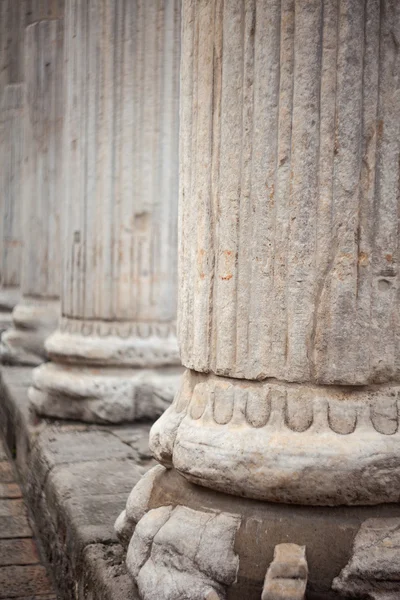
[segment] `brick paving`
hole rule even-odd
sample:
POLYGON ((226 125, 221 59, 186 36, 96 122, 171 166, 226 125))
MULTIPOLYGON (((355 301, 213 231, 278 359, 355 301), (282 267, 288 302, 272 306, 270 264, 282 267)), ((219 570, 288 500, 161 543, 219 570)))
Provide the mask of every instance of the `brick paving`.
POLYGON ((23 500, 21 490, 18 484, 11 464, 0 439, 0 600, 56 600, 52 586, 44 568, 41 564, 33 534, 29 522, 26 507, 23 500))

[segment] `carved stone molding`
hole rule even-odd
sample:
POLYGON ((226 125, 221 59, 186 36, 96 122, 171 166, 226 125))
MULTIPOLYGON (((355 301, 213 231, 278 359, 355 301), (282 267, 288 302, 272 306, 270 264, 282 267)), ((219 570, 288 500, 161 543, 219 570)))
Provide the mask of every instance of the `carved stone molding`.
POLYGON ((58 329, 46 342, 46 348, 51 359, 57 362, 72 364, 101 365, 105 367, 116 366, 142 367, 146 368, 175 365, 180 365, 179 353, 176 336, 176 327, 174 322, 143 322, 73 319, 63 317, 60 322, 58 329))
POLYGON ((24 296, 12 311, 12 326, 1 335, 0 352, 0 361, 9 364, 18 364, 30 366, 40 365, 47 357, 44 345, 45 339, 56 329, 60 315, 60 304, 58 300, 32 298, 24 296))
POLYGON ((178 388, 182 370, 178 367, 152 369, 114 368, 103 368, 99 369, 47 362, 34 371, 33 385, 29 390, 29 397, 37 413, 49 417, 79 420, 97 423, 117 423, 145 419, 157 419, 171 403, 178 388))
POLYGON ((144 390, 137 369, 141 369, 152 393, 143 395, 149 403, 147 415, 155 419, 160 413, 159 391, 164 385, 163 402, 171 402, 176 385, 171 388, 163 371, 177 374, 180 363, 176 335, 178 162, 180 30, 181 0, 116 2, 112 0, 72 0, 66 4, 66 22, 65 201, 63 208, 63 235, 62 319, 58 329, 46 342, 47 351, 54 364, 40 371, 30 395, 41 414, 99 422, 137 419, 137 389, 144 390), (73 401, 78 384, 82 381, 78 402, 73 401), (160 375, 148 371, 160 368, 160 375), (102 369, 101 375, 90 367, 102 369), (111 381, 116 391, 110 392, 111 381))
MULTIPOLYGON (((226 590, 227 597, 233 600, 260 600, 268 568, 273 565, 276 546, 287 543, 296 545, 298 552, 280 553, 272 573, 285 587, 286 579, 297 578, 301 580, 300 590, 304 588, 307 577, 307 598, 342 600, 342 594, 332 590, 332 582, 345 568, 352 554, 352 545, 361 524, 367 520, 382 516, 381 522, 399 519, 400 508, 398 503, 376 506, 347 506, 325 507, 288 505, 283 503, 265 502, 224 494, 190 483, 175 470, 156 466, 136 484, 129 497, 125 509, 117 520, 115 527, 118 536, 126 548, 136 528, 148 516, 146 528, 152 520, 149 515, 157 509, 183 506, 195 512, 229 515, 241 521, 235 536, 234 552, 239 556, 239 567, 236 580, 226 590), (303 546, 307 549, 308 570, 304 560, 303 546)), ((393 548, 386 544, 385 539, 377 536, 377 547, 386 547, 382 563, 388 574, 394 574, 397 568, 396 563, 390 566, 390 560, 396 550, 397 530, 393 527, 388 533, 394 543, 393 548)), ((154 537, 155 546, 161 546, 159 555, 170 548, 173 556, 180 546, 163 537, 160 542, 154 537)), ((374 557, 368 562, 368 549, 365 543, 365 564, 369 573, 376 565, 375 576, 379 574, 379 566, 374 557)), ((170 600, 176 597, 167 595, 170 589, 167 584, 163 595, 164 588, 160 588, 157 600, 170 600)), ((137 547, 139 557, 143 557, 143 547, 137 547)), ((131 562, 135 561, 135 554, 131 547, 131 562)), ((129 571, 136 578, 136 571, 129 571)), ((352 566, 352 574, 358 575, 352 566)), ((342 578, 343 585, 347 586, 347 582, 342 578)), ((156 567, 163 565, 161 560, 156 567)))
POLYGON ((254 382, 224 378, 187 371, 173 404, 152 428, 149 442, 154 455, 162 464, 174 467, 190 481, 225 492, 263 500, 321 505, 354 504, 375 504, 400 501, 400 460, 398 450, 400 440, 399 417, 400 386, 393 385, 350 388, 283 383, 274 381, 254 382), (386 477, 390 468, 391 478, 386 477))

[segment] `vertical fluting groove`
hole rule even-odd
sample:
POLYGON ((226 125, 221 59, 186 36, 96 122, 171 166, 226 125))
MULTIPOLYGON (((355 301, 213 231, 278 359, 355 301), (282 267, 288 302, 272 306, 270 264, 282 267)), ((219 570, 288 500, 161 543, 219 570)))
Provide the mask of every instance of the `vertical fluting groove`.
POLYGON ((2 167, 0 171, 0 224, 1 228, 0 237, 0 282, 2 288, 13 287, 18 287, 20 283, 22 236, 21 226, 22 208, 22 180, 21 175, 23 163, 23 84, 9 84, 4 88, 0 104, 0 147, 2 155, 2 167))
POLYGON ((193 165, 195 159, 193 153, 193 128, 192 123, 194 95, 194 32, 195 28, 194 17, 195 12, 194 3, 182 2, 182 30, 185 34, 182 38, 181 52, 182 56, 181 67, 180 95, 181 99, 179 116, 180 122, 179 150, 180 162, 179 195, 178 226, 178 271, 182 279, 182 273, 186 275, 185 286, 180 278, 178 298, 177 331, 181 352, 189 354, 190 343, 193 338, 193 314, 190 308, 193 279, 196 275, 197 264, 192 260, 193 252, 197 252, 194 243, 187 243, 191 231, 189 217, 192 206, 192 186, 191 182, 193 165))
POLYGON ((399 89, 400 5, 392 0, 332 1, 269 0, 245 3, 214 1, 202 4, 184 0, 181 127, 180 258, 179 326, 182 362, 191 369, 253 380, 274 377, 284 380, 357 385, 395 380, 399 373, 398 245, 400 108, 399 89), (254 41, 250 23, 254 20, 254 41))
POLYGON ((257 13, 255 39, 255 68, 254 120, 257 125, 254 130, 252 172, 252 208, 253 212, 252 223, 253 235, 250 245, 250 280, 249 327, 248 334, 249 354, 247 367, 257 378, 265 376, 264 369, 258 355, 267 352, 271 345, 269 334, 269 320, 263 308, 265 301, 271 298, 271 280, 272 268, 271 253, 275 215, 275 196, 274 183, 277 130, 277 118, 279 102, 280 44, 280 32, 281 4, 280 0, 270 0, 265 3, 257 4, 257 13), (263 342, 259 349, 256 346, 259 335, 263 342))
POLYGON ((59 212, 61 207, 60 192, 62 185, 63 151, 62 145, 64 108, 63 95, 63 19, 57 20, 41 21, 29 26, 26 31, 25 66, 27 88, 24 105, 24 150, 25 154, 24 169, 24 220, 23 227, 25 247, 23 254, 21 287, 24 295, 46 298, 58 298, 60 293, 60 257, 59 212))
POLYGON ((176 271, 176 249, 168 240, 176 238, 176 209, 177 151, 161 154, 164 139, 169 148, 176 148, 177 138, 179 36, 174 36, 175 18, 175 0, 125 1, 116 3, 110 0, 68 0, 69 20, 67 39, 70 66, 68 75, 73 92, 68 95, 66 144, 68 148, 68 177, 81 183, 68 183, 66 246, 72 259, 66 262, 64 316, 79 319, 111 321, 175 321, 175 283, 170 275, 176 271), (171 75, 172 84, 165 79, 166 68, 171 75), (161 239, 161 226, 167 230, 161 239), (74 29, 79 29, 79 35, 74 35, 74 29))
POLYGON ((287 255, 286 250, 289 233, 289 223, 287 217, 287 210, 290 191, 292 123, 294 84, 294 45, 295 23, 295 0, 282 0, 281 12, 279 94, 278 132, 274 188, 276 200, 275 209, 276 213, 273 245, 273 296, 271 300, 274 306, 274 310, 279 326, 274 328, 273 323, 270 324, 270 343, 265 352, 270 353, 271 359, 274 363, 281 361, 287 368, 288 332, 287 297, 287 255))
POLYGON ((240 190, 242 200, 239 205, 239 223, 237 255, 235 259, 237 271, 237 280, 235 304, 236 335, 233 344, 235 348, 235 356, 234 363, 240 373, 249 350, 247 343, 243 344, 242 340, 248 340, 248 319, 238 318, 238 305, 249 305, 249 287, 247 283, 250 264, 246 250, 246 241, 251 235, 249 227, 250 215, 251 185, 252 138, 254 131, 254 116, 253 112, 254 100, 254 43, 256 11, 256 0, 245 4, 245 10, 243 32, 243 83, 242 106, 242 134, 245 138, 242 142, 242 151, 240 167, 240 190))

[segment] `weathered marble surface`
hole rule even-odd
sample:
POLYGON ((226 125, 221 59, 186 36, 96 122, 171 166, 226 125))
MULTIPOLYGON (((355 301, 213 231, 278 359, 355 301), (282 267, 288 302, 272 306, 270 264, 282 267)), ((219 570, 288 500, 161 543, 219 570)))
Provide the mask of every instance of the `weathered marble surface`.
POLYGON ((179 367, 153 369, 115 368, 95 368, 52 363, 48 362, 36 369, 33 376, 33 385, 29 390, 29 396, 37 413, 48 417, 70 419, 102 424, 128 422, 145 419, 154 419, 160 416, 170 405, 180 382, 181 371, 179 367))
POLYGON ((265 580, 261 600, 306 600, 305 590, 307 585, 308 567, 306 557, 306 547, 294 544, 284 543, 276 546, 274 552, 274 558, 268 569, 265 580))
POLYGON ((151 446, 158 460, 172 466, 191 481, 224 492, 270 501, 329 505, 398 502, 400 485, 399 418, 400 352, 398 195, 400 138, 400 4, 391 0, 380 2, 260 1, 219 3, 186 0, 183 5, 180 159, 181 163, 178 332, 182 362, 189 369, 175 403, 152 429, 151 446))
POLYGON ((181 204, 179 334, 183 364, 193 370, 252 380, 272 377, 287 381, 355 385, 392 381, 400 379, 399 256, 398 218, 399 200, 400 80, 400 4, 394 0, 360 2, 282 1, 233 1, 223 5, 217 0, 209 2, 184 2, 183 19, 181 110, 181 204))
POLYGON ((240 525, 240 518, 232 515, 207 513, 180 506, 167 506, 149 511, 137 524, 128 549, 127 558, 127 569, 136 580, 142 600, 160 600, 160 595, 171 600, 222 600, 225 596, 225 588, 235 582, 240 561, 234 550, 235 536, 240 525))
POLYGON ((24 87, 22 83, 7 85, 0 93, 0 151, 1 155, 0 186, 0 310, 12 310, 19 300, 22 242, 22 185, 23 155, 23 101, 24 87))
POLYGON ((25 28, 30 25, 40 20, 46 20, 60 18, 64 17, 64 10, 65 0, 0 0, 0 94, 7 84, 18 84, 24 82, 24 42, 25 28))
POLYGON ((342 594, 347 598, 362 598, 366 600, 396 600, 400 595, 400 520, 396 518, 380 519, 369 519, 363 523, 355 539, 352 556, 349 562, 333 583, 333 589, 342 594))
POLYGON ((54 364, 42 368, 31 393, 37 409, 43 414, 77 418, 87 421, 102 419, 114 422, 132 419, 136 412, 132 398, 132 385, 138 374, 131 369, 160 370, 153 375, 144 374, 147 386, 154 384, 154 394, 145 394, 154 418, 160 415, 159 389, 164 376, 163 401, 171 402, 177 388, 176 367, 180 366, 176 335, 178 159, 178 103, 180 43, 180 2, 176 0, 120 3, 112 0, 71 0, 66 7, 67 100, 66 110, 65 197, 62 217, 64 258, 62 284, 62 318, 59 329, 46 341, 46 348, 60 375, 54 379, 54 364), (101 375, 90 371, 92 367, 101 368, 101 375), (109 394, 107 380, 112 382, 113 392, 109 394), (101 396, 101 409, 95 406, 101 396), (89 392, 96 387, 94 396, 89 392))
POLYGON ((64 109, 63 81, 64 69, 64 23, 63 19, 37 21, 27 27, 25 33, 25 55, 26 93, 24 97, 24 149, 22 233, 24 244, 22 255, 21 288, 22 298, 13 311, 14 326, 1 337, 1 350, 2 360, 33 365, 40 364, 45 358, 44 340, 57 325, 59 314, 58 300, 60 289, 61 249, 60 212, 63 195, 62 171, 63 167, 63 131, 64 109))
POLYGON ((168 467, 173 466, 190 481, 227 493, 268 501, 318 505, 355 504, 378 504, 382 502, 398 502, 400 498, 400 461, 398 451, 400 441, 399 418, 399 385, 347 389, 339 386, 317 386, 276 382, 254 382, 224 378, 187 371, 172 405, 153 426, 150 435, 150 446, 156 459, 168 467))

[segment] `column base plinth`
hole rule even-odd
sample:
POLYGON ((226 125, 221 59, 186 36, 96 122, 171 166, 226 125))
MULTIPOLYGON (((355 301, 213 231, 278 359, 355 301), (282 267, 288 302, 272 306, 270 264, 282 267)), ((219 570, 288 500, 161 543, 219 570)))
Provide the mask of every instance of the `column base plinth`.
POLYGON ((106 367, 98 368, 58 364, 48 362, 34 371, 34 384, 29 391, 29 397, 37 413, 45 417, 77 420, 98 424, 131 422, 142 419, 157 419, 171 403, 179 385, 183 369, 176 367, 155 369, 113 368, 106 367))
POLYGON ((21 295, 20 288, 14 287, 5 287, 0 290, 0 311, 12 311, 17 304, 20 300, 21 295))
POLYGON ((351 559, 354 541, 363 523, 370 518, 386 523, 388 518, 400 518, 400 505, 382 505, 367 507, 321 507, 299 506, 262 502, 228 495, 191 484, 174 469, 167 469, 157 466, 143 476, 129 497, 126 508, 116 522, 116 532, 127 551, 127 567, 133 579, 137 582, 142 599, 146 600, 188 597, 179 593, 180 580, 171 575, 174 568, 186 575, 185 581, 191 586, 185 590, 193 590, 191 598, 207 598, 212 589, 216 597, 231 600, 260 600, 266 573, 273 558, 275 546, 282 543, 291 543, 306 547, 308 570, 307 600, 332 600, 347 597, 337 588, 344 589, 335 582, 351 559), (220 521, 218 531, 213 532, 214 541, 207 546, 214 568, 207 568, 207 561, 202 559, 197 537, 211 534, 210 514, 220 521), (184 559, 180 554, 179 540, 185 539, 184 559), (218 561, 216 561, 214 546, 218 535, 218 561), (175 595, 171 595, 171 586, 176 586, 175 595), (190 532, 188 539, 183 535, 186 530, 190 532), (186 525, 181 532, 179 523, 186 525))
POLYGON ((37 366, 44 362, 48 358, 44 344, 47 337, 56 329, 60 314, 60 305, 59 301, 51 300, 29 299, 23 298, 20 303, 16 305, 13 311, 12 318, 13 323, 11 327, 1 335, 0 352, 0 359, 2 363, 30 366, 37 366))
POLYGON ((305 384, 293 384, 271 380, 258 382, 233 379, 187 371, 173 404, 153 426, 150 436, 150 447, 156 459, 167 467, 173 466, 191 482, 226 493, 265 501, 322 506, 379 504, 400 501, 400 472, 399 385, 388 385, 364 387, 316 386, 305 384))
POLYGON ((50 357, 53 361, 71 365, 82 364, 98 367, 155 368, 181 365, 174 323, 148 323, 115 321, 72 319, 64 317, 61 321, 59 329, 52 334, 46 342, 46 348, 50 357))

